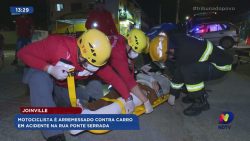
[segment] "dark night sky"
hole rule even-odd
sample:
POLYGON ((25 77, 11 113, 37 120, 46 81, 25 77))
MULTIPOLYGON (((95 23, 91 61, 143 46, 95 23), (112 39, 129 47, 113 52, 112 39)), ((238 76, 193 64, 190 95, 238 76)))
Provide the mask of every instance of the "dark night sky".
MULTIPOLYGON (((219 12, 225 17, 230 16, 235 14, 236 15, 243 12, 248 11, 250 11, 249 0, 180 0, 180 20, 184 20, 185 16, 189 15, 189 16, 193 14, 198 12, 192 10, 193 6, 212 6, 231 7, 235 7, 236 11, 229 11, 219 12)), ((1 0, 0 5, 0 15, 2 20, 1 21, 0 25, 11 25, 11 27, 14 27, 14 24, 10 22, 16 17, 14 16, 10 16, 9 10, 9 6, 34 6, 35 12, 32 16, 37 25, 42 27, 47 25, 47 21, 46 16, 46 5, 45 0, 1 0)), ((161 9, 162 16, 162 22, 175 22, 176 8, 176 1, 178 0, 134 0, 137 1, 145 13, 152 19, 154 19, 155 23, 158 23, 159 19, 159 8, 161 4, 162 10, 161 9)))
MULTIPOLYGON (((193 12, 193 7, 196 6, 200 6, 209 7, 213 6, 214 7, 218 6, 221 7, 235 7, 235 11, 226 11, 220 12, 222 11, 216 11, 219 13, 223 15, 223 16, 227 16, 236 15, 243 12, 250 11, 249 0, 180 0, 180 20, 184 20, 185 17, 200 12, 194 11, 193 12)), ((175 22, 176 8, 176 4, 177 0, 136 0, 141 6, 141 7, 146 14, 157 22, 159 21, 159 8, 161 4, 162 10, 162 22, 175 22)))

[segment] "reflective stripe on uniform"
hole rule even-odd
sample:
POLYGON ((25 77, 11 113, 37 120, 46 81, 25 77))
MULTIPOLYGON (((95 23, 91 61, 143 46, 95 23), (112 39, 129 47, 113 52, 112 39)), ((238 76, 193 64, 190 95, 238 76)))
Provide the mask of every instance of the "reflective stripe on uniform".
POLYGON ((170 84, 173 89, 181 89, 184 84, 185 83, 181 83, 179 84, 171 82, 170 84))
POLYGON ((207 46, 205 51, 202 55, 202 56, 199 60, 199 62, 203 62, 208 60, 209 57, 213 50, 213 46, 211 42, 209 41, 207 41, 207 46))
POLYGON ((214 63, 212 63, 218 70, 225 71, 230 71, 232 69, 232 65, 219 66, 214 63))
POLYGON ((191 84, 186 84, 186 89, 187 87, 188 92, 194 92, 202 90, 204 87, 204 82, 201 82, 201 83, 190 85, 191 84))

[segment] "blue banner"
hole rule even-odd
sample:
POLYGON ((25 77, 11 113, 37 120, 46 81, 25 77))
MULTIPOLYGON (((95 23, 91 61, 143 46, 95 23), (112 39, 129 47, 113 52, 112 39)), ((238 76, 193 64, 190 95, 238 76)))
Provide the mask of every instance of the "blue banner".
POLYGON ((139 121, 137 116, 132 114, 19 114, 15 116, 15 126, 17 129, 24 130, 139 130, 139 121))
POLYGON ((27 14, 32 14, 34 12, 34 8, 31 6, 11 6, 10 9, 11 16, 12 15, 27 14))

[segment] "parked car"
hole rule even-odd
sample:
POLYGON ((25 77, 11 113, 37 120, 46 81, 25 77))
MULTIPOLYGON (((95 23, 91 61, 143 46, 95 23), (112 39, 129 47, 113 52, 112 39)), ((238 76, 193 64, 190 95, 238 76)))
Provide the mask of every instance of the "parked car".
POLYGON ((194 26, 199 24, 204 23, 219 21, 221 18, 222 17, 218 15, 217 12, 206 12, 202 13, 199 13, 195 14, 186 20, 186 29, 189 30, 194 26))
POLYGON ((193 26, 188 32, 187 34, 200 38, 208 39, 209 40, 216 45, 220 45, 225 49, 233 48, 232 47, 239 42, 239 31, 237 27, 231 23, 227 22, 211 22, 207 23, 204 23, 193 26))

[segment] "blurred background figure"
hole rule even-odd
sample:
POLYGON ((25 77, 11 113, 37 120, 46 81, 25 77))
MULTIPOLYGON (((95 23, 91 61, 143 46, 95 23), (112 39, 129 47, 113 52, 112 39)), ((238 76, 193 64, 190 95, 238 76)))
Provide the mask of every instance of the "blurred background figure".
POLYGON ((94 28, 98 29, 106 34, 107 36, 116 35, 118 34, 118 32, 116 28, 116 26, 111 13, 107 10, 105 9, 103 4, 102 3, 98 3, 93 10, 89 12, 86 23, 85 25, 87 29, 91 29, 94 28))
MULTIPOLYGON (((16 18, 16 30, 18 38, 17 37, 16 48, 16 53, 23 47, 28 44, 31 43, 31 40, 33 32, 33 20, 30 16, 23 14, 21 15, 20 16, 16 18)), ((12 63, 12 65, 14 65, 18 64, 18 60, 16 55, 15 53, 15 57, 12 63)))

